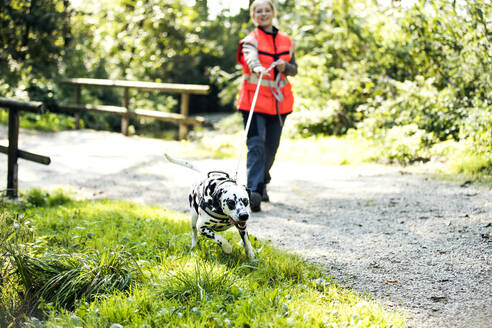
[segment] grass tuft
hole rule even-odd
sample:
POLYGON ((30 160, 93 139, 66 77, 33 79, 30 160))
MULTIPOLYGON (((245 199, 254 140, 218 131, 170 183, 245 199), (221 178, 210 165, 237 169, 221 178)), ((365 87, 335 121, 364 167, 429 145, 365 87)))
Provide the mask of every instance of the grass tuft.
POLYGON ((141 275, 130 254, 124 251, 106 251, 90 254, 47 254, 42 258, 32 257, 24 254, 12 253, 11 255, 15 263, 16 269, 27 296, 36 304, 41 300, 48 303, 52 303, 55 307, 60 307, 72 310, 78 300, 92 301, 98 295, 110 293, 116 290, 127 290, 132 284, 141 279, 141 275))
POLYGON ((66 195, 64 191, 60 190, 56 190, 51 193, 46 192, 41 190, 37 188, 33 188, 26 193, 21 195, 25 200, 24 206, 35 207, 50 207, 62 205, 66 204, 72 201, 70 197, 66 195))
POLYGON ((161 282, 159 287, 161 291, 161 295, 166 298, 179 300, 181 302, 194 304, 212 298, 214 294, 220 293, 224 290, 229 290, 237 278, 232 273, 224 267, 211 263, 209 264, 198 261, 194 263, 187 262, 185 266, 181 266, 167 273, 167 278, 161 282))

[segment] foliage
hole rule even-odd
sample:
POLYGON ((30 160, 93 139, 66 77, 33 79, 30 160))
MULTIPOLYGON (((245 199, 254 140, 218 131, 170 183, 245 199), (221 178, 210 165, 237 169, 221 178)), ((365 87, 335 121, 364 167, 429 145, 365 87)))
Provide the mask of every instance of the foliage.
POLYGON ((7 1, 1 0, 0 5, 0 50, 0 82, 0 95, 18 96, 20 89, 26 89, 28 85, 38 83, 45 79, 53 78, 56 74, 59 62, 64 54, 64 50, 70 41, 70 28, 69 19, 70 15, 69 4, 67 0, 34 1, 20 0, 13 0, 7 1))
POLYGON ((308 137, 314 135, 341 135, 347 132, 343 129, 339 129, 344 125, 346 118, 341 110, 340 105, 337 101, 327 101, 320 110, 299 111, 292 113, 287 119, 293 123, 288 126, 289 131, 287 132, 290 137, 308 137))
MULTIPOLYGON (((40 5, 39 16, 51 17, 59 26, 49 25, 50 30, 44 31, 45 43, 39 43, 40 57, 30 54, 34 61, 18 62, 8 61, 12 65, 4 66, 5 70, 15 67, 20 68, 10 75, 2 73, 0 95, 27 99, 49 101, 49 110, 59 113, 58 102, 71 103, 75 97, 75 87, 60 84, 60 78, 73 77, 84 77, 200 84, 210 84, 209 71, 216 67, 231 71, 235 64, 235 51, 239 38, 239 31, 247 20, 246 10, 234 18, 225 11, 215 19, 208 19, 205 1, 198 1, 193 8, 179 0, 164 1, 127 1, 119 2, 83 1, 76 8, 67 0, 49 0, 40 5), (36 68, 37 75, 30 74, 36 68), (38 71, 36 65, 44 67, 38 71)), ((33 18, 29 12, 32 8, 27 1, 12 1, 7 7, 2 6, 2 16, 9 27, 26 26, 25 34, 30 36, 29 45, 41 40, 29 23, 33 18)), ((180 95, 168 95, 157 92, 140 91, 133 93, 131 107, 165 111, 176 111, 180 95)), ((82 103, 96 104, 121 105, 122 98, 121 91, 110 88, 83 88, 82 103)), ((190 113, 230 109, 230 104, 221 104, 217 97, 219 91, 212 79, 212 92, 207 96, 190 96, 190 113)), ((110 129, 117 132, 120 128, 120 120, 112 116, 86 114, 82 118, 88 127, 110 129)), ((175 125, 135 118, 129 123, 137 129, 146 128, 157 130, 176 129, 175 125)), ((6 28, 3 48, 13 53, 20 49, 7 41, 13 34, 6 28)), ((23 30, 17 28, 16 33, 23 30)))
MULTIPOLYGON (((290 325, 304 327, 350 324, 362 327, 400 327, 404 325, 401 315, 384 311, 380 305, 334 284, 320 268, 306 263, 297 256, 290 255, 252 237, 251 242, 257 251, 258 261, 254 263, 249 262, 242 247, 234 246, 232 255, 226 255, 211 241, 202 239, 199 248, 193 253, 189 252, 190 239, 188 218, 184 214, 172 212, 159 207, 148 207, 126 202, 102 201, 71 201, 52 207, 33 207, 22 202, 5 204, 8 211, 0 213, 0 233, 6 232, 0 246, 1 274, 0 284, 3 292, 0 299, 0 324, 30 327, 47 326, 119 327, 166 326, 244 326, 257 327, 290 325), (28 303, 25 297, 27 290, 31 290, 32 302, 28 303)), ((238 234, 231 231, 222 234, 234 244, 240 240, 238 234)), ((51 194, 40 192, 47 199, 51 194)))
POLYGON ((445 140, 451 137, 458 140, 461 119, 466 115, 464 108, 455 108, 455 96, 450 89, 437 90, 433 85, 434 79, 424 80, 423 76, 417 76, 415 81, 407 81, 403 82, 393 81, 386 82, 394 89, 394 97, 387 99, 380 97, 368 100, 368 103, 359 107, 358 110, 366 113, 366 118, 363 122, 359 124, 358 129, 373 136, 382 130, 404 125, 415 124, 421 129, 433 134, 440 140, 445 140))
POLYGON ((389 162, 396 162, 402 164, 410 164, 417 161, 425 162, 430 160, 430 154, 429 147, 432 143, 433 139, 433 135, 419 128, 414 124, 412 125, 396 126, 385 131, 385 136, 381 139, 381 143, 378 148, 377 159, 389 162))
MULTIPOLYGON (((70 130, 75 128, 75 121, 73 117, 65 115, 50 113, 38 114, 34 113, 22 112, 20 114, 20 122, 19 124, 21 128, 33 129, 41 131, 50 132, 66 130, 70 130)), ((8 125, 8 111, 0 110, 0 123, 8 125)), ((84 125, 82 122, 82 128, 84 125)))
MULTIPOLYGON (((492 133, 491 128, 492 106, 484 101, 477 101, 472 104, 473 107, 469 108, 469 115, 465 118, 461 127, 460 128, 460 140, 471 143, 468 148, 473 152, 483 155, 492 155, 492 133)), ((492 159, 492 156, 488 157, 492 159)))
MULTIPOLYGON (((490 106, 490 76, 482 73, 491 70, 489 29, 486 17, 490 17, 491 9, 485 2, 474 1, 470 3, 441 1, 419 1, 408 9, 403 4, 391 7, 383 7, 364 1, 319 1, 314 4, 318 14, 309 16, 307 8, 313 4, 309 1, 297 1, 295 7, 289 7, 288 21, 295 23, 290 26, 298 43, 299 65, 303 68, 295 79, 296 93, 300 109, 308 111, 324 108, 328 99, 338 102, 347 120, 331 123, 341 125, 348 129, 371 115, 366 109, 368 104, 384 101, 398 103, 402 96, 401 89, 395 88, 395 83, 411 84, 417 98, 407 105, 407 112, 431 106, 431 110, 415 117, 408 117, 428 131, 437 133, 440 140, 445 140, 449 136, 456 138, 463 119, 468 116, 472 99, 481 99, 483 108, 490 106), (428 104, 432 93, 440 98, 428 104), (445 110, 441 116, 436 113, 445 110)), ((387 106, 382 112, 392 113, 393 106, 387 106)))
MULTIPOLYGON (((112 3, 96 1, 86 1, 72 20, 74 45, 70 48, 64 67, 63 75, 162 82, 202 84, 210 84, 208 71, 214 67, 220 66, 227 70, 235 65, 235 57, 229 55, 234 53, 239 37, 237 30, 242 26, 241 17, 233 17, 223 14, 212 20, 207 19, 206 2, 198 1, 194 7, 187 6, 180 0, 163 1, 151 0, 149 1, 131 1, 112 3), (89 16, 92 24, 86 24, 89 16)), ((177 95, 165 95, 155 92, 139 92, 132 94, 134 101, 131 106, 135 108, 144 108, 163 111, 175 111, 179 100, 177 95)), ((192 114, 207 111, 225 109, 219 103, 217 97, 218 90, 213 82, 212 91, 208 96, 192 96, 190 100, 190 109, 192 114)), ((89 90, 83 97, 83 102, 90 103, 98 102, 119 105, 123 97, 117 97, 114 91, 111 98, 103 99, 111 94, 105 90, 97 95, 98 90, 89 90)), ((73 97, 73 91, 64 88, 62 97, 73 97)), ((137 126, 144 123, 136 120, 131 123, 137 126)))
POLYGON ((389 5, 380 5, 366 1, 319 0, 288 2, 283 10, 287 12, 288 26, 297 42, 299 73, 293 80, 299 114, 293 115, 290 121, 296 128, 298 136, 313 134, 340 134, 356 127, 361 135, 385 146, 388 150, 381 153, 380 159, 390 158, 405 163, 419 159, 434 143, 444 141, 450 138, 463 141, 470 147, 470 151, 492 157, 491 127, 490 120, 492 114, 490 74, 484 74, 492 69, 490 30, 490 16, 492 12, 490 1, 461 2, 438 0, 422 0, 409 5, 402 2, 389 5), (394 135, 395 127, 400 126, 404 129, 406 125, 416 126, 427 135, 427 142, 422 143, 419 151, 404 152, 400 146, 405 142, 387 136, 394 135), (402 150, 398 156, 389 155, 389 149, 402 150), (314 7, 317 15, 310 15, 309 7, 314 7), (339 105, 335 113, 329 104, 339 105), (391 142, 397 143, 390 147, 391 142))

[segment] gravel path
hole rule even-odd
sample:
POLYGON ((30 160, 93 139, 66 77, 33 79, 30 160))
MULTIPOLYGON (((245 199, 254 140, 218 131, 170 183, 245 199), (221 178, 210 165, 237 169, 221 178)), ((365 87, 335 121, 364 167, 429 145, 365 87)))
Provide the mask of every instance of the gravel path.
MULTIPOLYGON (((252 218, 248 228, 252 235, 299 254, 305 259, 324 265, 329 273, 341 284, 362 293, 368 293, 390 310, 400 310, 408 313, 408 327, 492 327, 492 190, 482 187, 458 185, 429 179, 425 176, 399 167, 375 165, 329 167, 320 165, 298 166, 288 163, 276 163, 272 172, 273 180, 269 190, 271 202, 262 204, 263 210, 252 218)), ((167 163, 162 156, 162 152, 176 153, 180 143, 136 137, 126 137, 113 133, 82 130, 49 134, 21 131, 20 144, 23 150, 50 156, 53 162, 48 166, 19 160, 19 188, 39 187, 46 189, 59 186, 69 188, 81 198, 113 198, 162 205, 174 210, 187 211, 187 194, 191 186, 200 177, 195 172, 167 163)), ((218 169, 232 171, 237 161, 197 160, 203 170, 218 169)), ((0 191, 6 188, 6 155, 0 162, 0 191)), ((6 145, 6 128, 0 125, 0 144, 6 145)))

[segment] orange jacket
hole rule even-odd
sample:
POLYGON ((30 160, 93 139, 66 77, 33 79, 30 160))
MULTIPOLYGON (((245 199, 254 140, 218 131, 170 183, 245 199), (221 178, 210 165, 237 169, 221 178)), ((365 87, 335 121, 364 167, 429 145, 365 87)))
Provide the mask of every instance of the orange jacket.
MULTIPOLYGON (((245 59, 242 50, 243 43, 249 43, 257 47, 259 60, 265 69, 268 69, 273 62, 280 59, 290 62, 294 49, 294 44, 286 34, 281 33, 269 34, 259 28, 257 28, 240 42, 237 53, 237 60, 243 67, 243 79, 240 90, 237 108, 243 110, 250 110, 256 88, 257 88, 258 76, 254 73, 252 73, 245 59)), ((273 115, 277 115, 277 102, 280 115, 292 112, 293 104, 294 100, 290 84, 286 78, 285 74, 280 73, 276 69, 272 69, 268 74, 264 74, 262 79, 257 101, 253 111, 273 115), (283 100, 279 101, 275 98, 272 91, 275 87, 275 78, 277 74, 281 74, 280 82, 278 86, 283 96, 283 100)))

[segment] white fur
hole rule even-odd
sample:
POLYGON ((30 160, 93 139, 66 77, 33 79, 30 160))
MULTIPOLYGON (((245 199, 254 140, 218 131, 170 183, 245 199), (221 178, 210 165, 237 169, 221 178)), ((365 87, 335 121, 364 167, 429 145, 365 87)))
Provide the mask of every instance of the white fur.
MULTIPOLYGON (((219 204, 224 214, 230 217, 234 223, 228 219, 218 222, 204 210, 198 206, 198 211, 192 206, 190 209, 190 216, 192 235, 191 249, 194 249, 198 243, 199 235, 203 235, 213 240, 219 245, 225 253, 230 254, 232 251, 232 247, 228 241, 222 236, 215 232, 227 230, 235 224, 242 239, 246 254, 250 260, 254 260, 255 256, 246 228, 246 221, 251 215, 251 211, 249 203, 249 195, 245 187, 237 184, 231 181, 228 181, 221 184, 217 187, 219 198, 219 204), (232 209, 227 205, 231 201, 232 209)), ((198 172, 203 172, 190 162, 183 160, 174 158, 167 154, 163 154, 169 162, 189 168, 198 172)), ((193 190, 191 197, 197 194, 196 189, 200 184, 193 190)))

